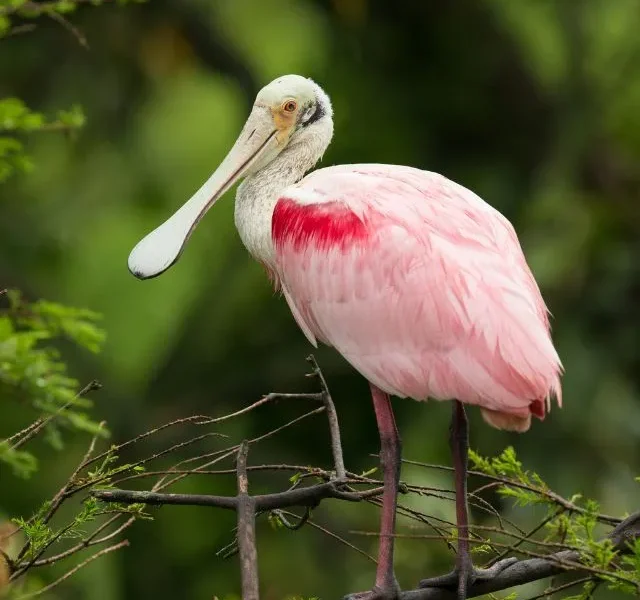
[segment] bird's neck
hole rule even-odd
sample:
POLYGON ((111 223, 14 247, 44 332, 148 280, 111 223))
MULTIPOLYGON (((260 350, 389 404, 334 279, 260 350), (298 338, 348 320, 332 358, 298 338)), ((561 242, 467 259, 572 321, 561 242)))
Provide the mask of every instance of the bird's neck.
POLYGON ((271 235, 271 222, 274 209, 277 202, 286 188, 301 180, 308 171, 312 169, 324 150, 319 151, 312 144, 291 144, 272 161, 263 168, 247 177, 238 188, 235 207, 235 223, 241 238, 245 246, 255 259, 269 266, 274 265, 274 248, 271 235))

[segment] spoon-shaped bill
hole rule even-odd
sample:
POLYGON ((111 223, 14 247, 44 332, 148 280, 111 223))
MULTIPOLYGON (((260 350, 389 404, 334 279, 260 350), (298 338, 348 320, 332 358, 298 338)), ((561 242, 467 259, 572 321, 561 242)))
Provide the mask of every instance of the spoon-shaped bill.
POLYGON ((208 209, 238 180, 269 157, 277 148, 276 132, 273 121, 264 108, 256 106, 252 112, 235 144, 218 168, 192 197, 167 220, 141 240, 131 252, 128 261, 129 271, 139 279, 148 279, 159 275, 170 267, 178 260, 191 234, 208 209))

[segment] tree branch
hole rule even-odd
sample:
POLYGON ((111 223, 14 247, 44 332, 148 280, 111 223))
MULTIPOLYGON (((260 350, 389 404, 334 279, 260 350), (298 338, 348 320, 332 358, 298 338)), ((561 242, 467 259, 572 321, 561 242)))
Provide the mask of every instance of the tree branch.
POLYGON ((326 410, 331 440, 331 446, 337 480, 342 480, 346 477, 341 440, 340 430, 336 411, 325 379, 313 355, 310 355, 307 359, 312 366, 313 371, 310 375, 317 378, 322 389, 321 398, 326 410))
MULTIPOLYGON (((259 513, 274 511, 288 529, 296 530, 307 524, 320 527, 309 519, 310 511, 325 499, 336 499, 353 502, 364 500, 377 503, 382 490, 377 481, 351 473, 345 470, 338 418, 325 380, 315 360, 311 355, 312 375, 318 379, 321 392, 308 394, 270 394, 255 404, 234 414, 241 414, 275 398, 303 399, 323 403, 322 407, 311 412, 323 412, 327 415, 333 460, 333 471, 303 467, 298 470, 305 473, 294 480, 293 485, 286 491, 253 496, 249 495, 247 456, 250 445, 265 436, 214 453, 198 456, 199 461, 215 455, 219 458, 236 455, 237 495, 231 496, 161 493, 161 487, 154 486, 150 492, 120 489, 92 489, 92 495, 104 501, 128 504, 204 506, 233 510, 237 513, 237 548, 240 554, 243 598, 247 600, 259 600, 259 594, 255 524, 259 513), (285 519, 293 514, 282 510, 293 506, 306 507, 306 511, 297 523, 290 523, 285 519), (323 482, 305 487, 299 485, 313 475, 322 478, 323 482), (359 484, 368 485, 369 489, 358 491, 353 486, 359 484)), ((585 555, 576 548, 561 544, 542 543, 550 554, 536 554, 520 547, 523 543, 538 544, 532 537, 550 519, 564 510, 587 515, 587 509, 582 508, 546 489, 541 490, 507 478, 478 473, 496 484, 519 487, 536 492, 560 508, 557 512, 530 531, 513 533, 505 528, 497 511, 489 510, 499 519, 498 533, 515 536, 517 541, 507 546, 482 539, 474 540, 491 546, 501 559, 506 553, 516 552, 525 558, 497 566, 495 559, 470 587, 468 596, 473 597, 506 589, 566 572, 582 573, 595 580, 613 578, 625 584, 637 585, 634 579, 623 571, 608 572, 607 568, 581 563, 585 555), (496 548, 507 548, 501 554, 496 548)), ((458 576, 454 573, 422 581, 420 588, 401 592, 397 600, 454 600, 458 576)), ((594 515, 599 522, 616 525, 607 537, 620 554, 629 552, 629 543, 640 537, 640 511, 623 521, 608 515, 594 515)), ((399 505, 398 510, 433 527, 439 538, 447 541, 447 536, 439 526, 435 526, 420 513, 399 505)), ((405 485, 405 492, 425 493, 429 488, 405 485)), ((216 419, 199 418, 198 424, 216 423, 233 415, 216 419)), ((172 471, 180 479, 194 471, 172 471)), ((213 461, 197 466, 197 471, 204 470, 213 461)), ((433 466, 411 461, 403 461, 425 467, 433 466)), ((485 511, 485 501, 474 496, 485 511)), ((218 473, 233 472, 235 470, 223 470, 218 473)))
POLYGON ((254 498, 249 496, 248 491, 247 458, 249 445, 246 440, 241 443, 238 453, 237 464, 238 494, 237 499, 237 537, 240 555, 242 588, 242 600, 259 600, 257 553, 255 529, 256 510, 254 498))
MULTIPOLYGON (((321 500, 328 498, 335 498, 355 502, 377 495, 381 494, 383 488, 376 488, 360 492, 339 490, 338 486, 341 482, 334 481, 298 489, 294 489, 277 493, 253 496, 256 511, 261 511, 301 506, 317 506, 321 500)), ((141 503, 151 505, 160 505, 206 506, 234 510, 238 510, 240 496, 226 496, 191 494, 165 493, 159 493, 144 491, 106 489, 92 491, 92 496, 107 502, 117 502, 127 504, 141 503)))
MULTIPOLYGON (((516 562, 499 573, 488 581, 479 581, 471 585, 468 591, 468 597, 474 597, 506 589, 550 577, 570 570, 576 572, 580 571, 580 555, 577 551, 567 550, 551 554, 544 558, 530 558, 516 562)), ((621 522, 607 536, 613 543, 616 550, 621 553, 629 552, 629 544, 640 536, 640 510, 621 522)), ((452 580, 451 587, 429 587, 404 592, 400 594, 399 600, 452 600, 456 598, 455 588, 457 581, 452 580)))

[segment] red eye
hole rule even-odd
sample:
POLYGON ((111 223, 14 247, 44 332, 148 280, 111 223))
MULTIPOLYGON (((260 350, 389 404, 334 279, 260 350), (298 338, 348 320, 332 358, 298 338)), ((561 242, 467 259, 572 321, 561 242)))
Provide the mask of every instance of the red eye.
POLYGON ((293 113, 297 108, 297 103, 293 100, 288 100, 282 105, 282 109, 286 112, 293 113))

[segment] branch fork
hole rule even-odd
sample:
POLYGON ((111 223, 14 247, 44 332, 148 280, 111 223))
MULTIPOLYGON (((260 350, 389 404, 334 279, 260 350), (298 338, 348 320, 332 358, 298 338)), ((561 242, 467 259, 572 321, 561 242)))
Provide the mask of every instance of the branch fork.
POLYGON ((295 506, 307 507, 307 512, 295 526, 287 525, 289 529, 298 529, 306 523, 310 509, 318 506, 323 499, 332 498, 353 502, 357 502, 380 493, 380 487, 360 492, 348 489, 348 480, 344 463, 339 424, 334 404, 324 377, 314 357, 310 355, 307 359, 313 369, 309 376, 319 379, 321 391, 315 394, 270 394, 265 398, 304 398, 320 401, 327 416, 333 460, 333 472, 335 476, 325 482, 303 488, 295 486, 284 492, 251 496, 248 489, 247 461, 250 443, 245 440, 239 446, 236 459, 236 472, 238 492, 236 496, 163 493, 144 491, 113 489, 93 489, 91 494, 100 500, 127 504, 206 506, 234 510, 237 515, 237 540, 241 562, 242 600, 259 600, 258 572, 255 527, 256 514, 265 511, 276 511, 295 506))
MULTIPOLYGON (((309 376, 319 379, 321 393, 305 394, 270 394, 254 405, 280 398, 313 400, 324 404, 320 410, 327 414, 334 467, 330 475, 326 471, 322 473, 326 481, 306 487, 299 487, 296 481, 288 491, 254 496, 249 494, 248 467, 247 462, 250 442, 244 440, 237 449, 236 460, 237 496, 225 496, 163 493, 153 491, 140 491, 116 489, 93 489, 91 495, 104 501, 128 504, 204 506, 233 510, 237 513, 237 545, 240 557, 243 600, 259 600, 259 588, 255 524, 257 515, 263 512, 273 512, 288 530, 297 530, 307 523, 312 509, 327 497, 351 502, 366 500, 374 502, 382 492, 381 486, 358 492, 351 487, 355 477, 345 469, 337 414, 324 377, 314 358, 310 356, 308 360, 313 368, 309 376), (292 514, 282 510, 294 506, 306 507, 305 513, 294 524, 287 519, 292 514)), ((469 598, 506 589, 569 571, 586 573, 590 579, 599 575, 580 563, 580 554, 573 550, 563 550, 543 557, 533 557, 520 560, 502 555, 469 586, 466 594, 469 598)), ((419 589, 398 592, 397 600, 453 600, 456 596, 457 577, 445 575, 421 581, 419 589)), ((618 524, 608 535, 618 552, 629 552, 629 544, 640 536, 640 510, 618 524)), ((402 485, 401 492, 411 491, 411 486, 402 485)))

